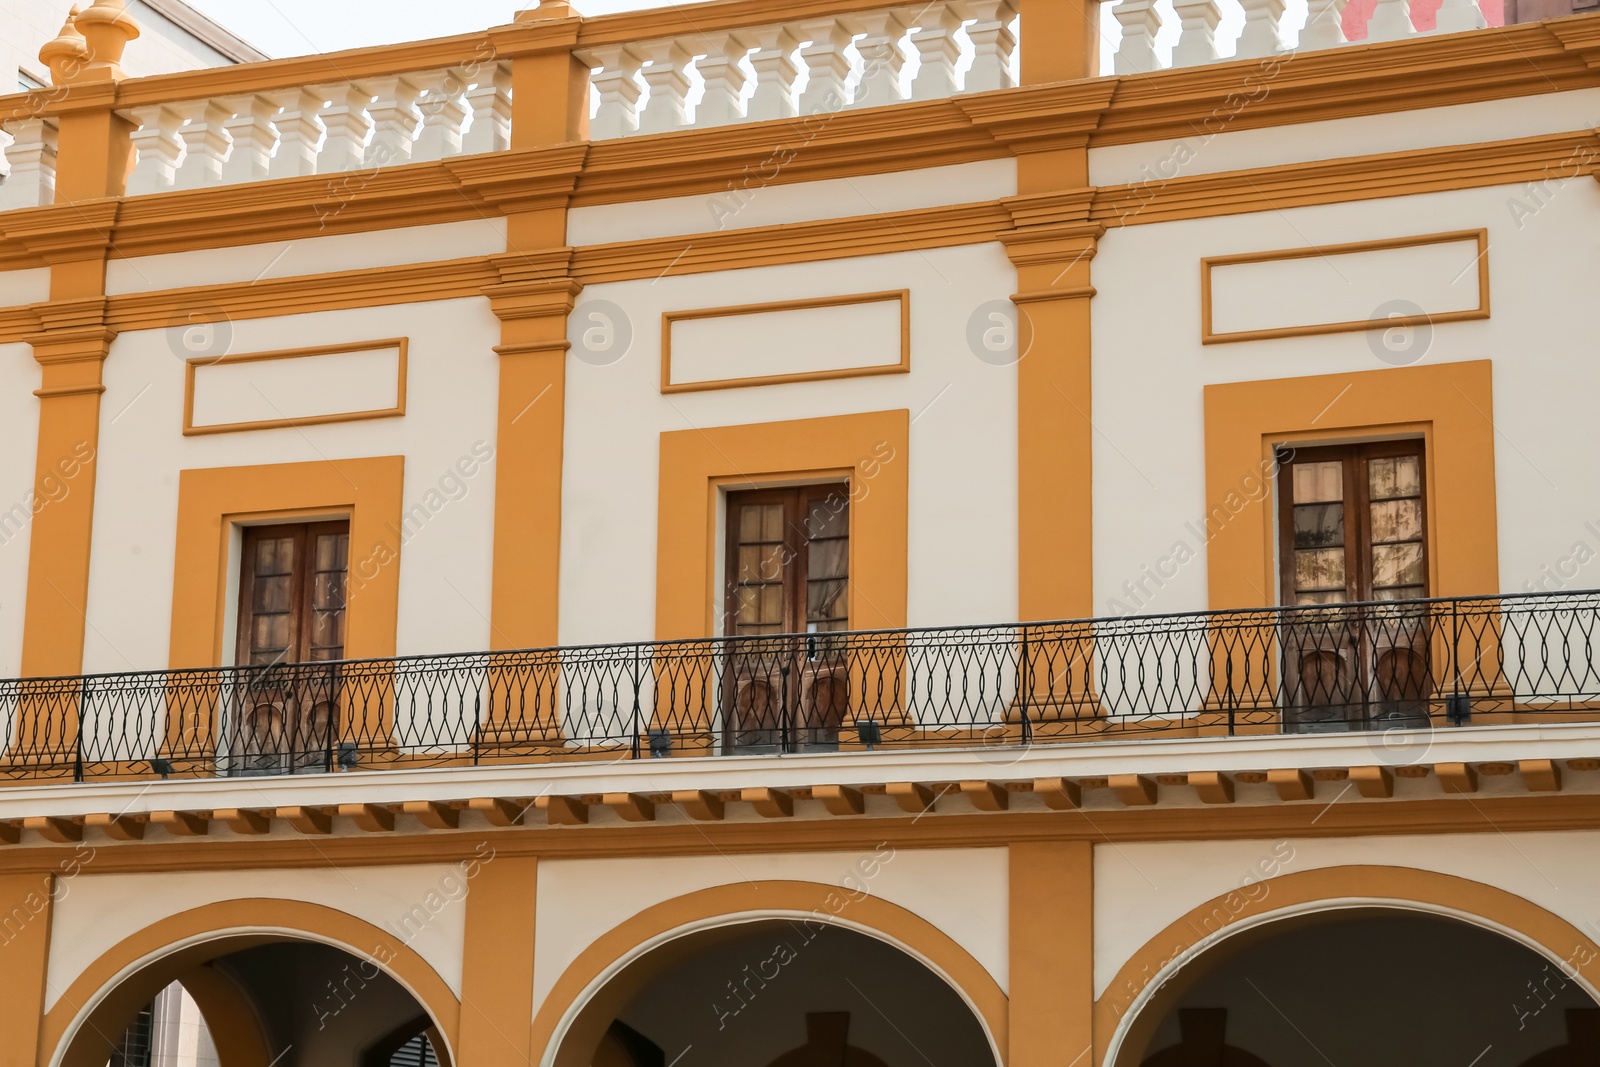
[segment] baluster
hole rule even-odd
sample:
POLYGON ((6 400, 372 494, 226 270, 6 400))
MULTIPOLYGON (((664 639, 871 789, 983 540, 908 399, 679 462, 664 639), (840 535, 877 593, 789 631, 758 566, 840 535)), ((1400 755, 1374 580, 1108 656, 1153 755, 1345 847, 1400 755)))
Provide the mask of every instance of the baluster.
POLYGON ((4 149, 10 173, 0 185, 0 208, 7 209, 47 205, 54 202, 57 149, 57 128, 55 120, 35 117, 7 121, 2 128, 15 139, 4 149))
POLYGON ((740 101, 743 89, 749 80, 739 62, 751 50, 742 35, 720 34, 708 36, 695 48, 704 51, 695 64, 704 81, 704 94, 696 109, 694 125, 698 127, 721 125, 738 121, 744 117, 740 101))
POLYGON ((1308 0, 1307 20, 1299 35, 1295 51, 1305 51, 1337 47, 1348 43, 1342 27, 1342 12, 1348 0, 1308 0))
POLYGON ((327 135, 317 161, 319 173, 334 173, 357 169, 363 166, 365 141, 373 125, 367 114, 367 106, 372 97, 371 93, 350 83, 334 83, 310 88, 330 102, 318 113, 327 135))
POLYGON ((900 83, 905 58, 898 45, 907 28, 893 12, 866 12, 847 19, 844 25, 852 32, 865 34, 856 44, 863 61, 862 77, 852 102, 852 107, 869 107, 886 105, 905 99, 900 83))
POLYGON ((640 73, 651 92, 640 120, 640 133, 650 133, 669 131, 687 125, 686 98, 690 85, 686 70, 693 56, 674 39, 647 44, 641 49, 649 62, 640 73))
POLYGON ((753 121, 795 116, 797 111, 794 101, 794 88, 798 78, 798 68, 791 58, 799 42, 786 27, 768 27, 746 32, 743 37, 755 47, 749 58, 756 75, 756 87, 748 105, 746 117, 753 121))
POLYGON ((622 137, 637 132, 639 127, 638 103, 643 91, 636 78, 644 60, 630 45, 622 44, 582 50, 576 53, 578 59, 593 70, 599 68, 591 77, 599 98, 599 107, 591 122, 590 137, 594 140, 622 137))
POLYGON ((843 108, 848 100, 846 84, 852 66, 845 50, 852 39, 837 19, 829 18, 793 24, 791 31, 798 39, 811 42, 801 49, 800 57, 808 72, 807 85, 798 102, 800 112, 807 115, 835 112, 843 108))
POLYGON ((943 99, 955 94, 958 90, 955 68, 960 56, 960 46, 957 36, 962 21, 948 3, 934 3, 926 6, 897 9, 896 14, 904 24, 918 26, 909 39, 922 60, 912 86, 911 99, 916 100, 943 99))
POLYGON ((129 137, 137 153, 137 162, 127 181, 126 195, 139 195, 165 190, 173 186, 185 143, 177 135, 184 117, 167 105, 149 105, 118 113, 138 126, 129 137))
POLYGON ((175 186, 179 188, 191 188, 220 183, 223 165, 230 143, 222 124, 233 118, 233 114, 215 100, 202 100, 179 105, 179 110, 189 121, 176 132, 185 144, 186 152, 177 172, 175 186))
POLYGON ((1218 58, 1214 32, 1222 17, 1217 0, 1174 0, 1174 9, 1181 22, 1181 33, 1172 55, 1172 67, 1194 66, 1215 62, 1218 58))
POLYGON ((477 86, 468 91, 465 98, 472 114, 472 124, 463 136, 462 149, 464 155, 506 150, 509 146, 511 125, 511 83, 509 70, 502 64, 495 64, 480 74, 477 86))
POLYGON ((365 156, 365 165, 378 167, 409 162, 412 156, 413 142, 421 122, 421 117, 415 105, 423 90, 408 77, 389 76, 367 81, 363 87, 376 98, 368 105, 368 113, 373 125, 373 136, 365 156))
POLYGON ((415 161, 433 161, 460 154, 462 150, 462 130, 469 111, 463 101, 468 82, 459 69, 449 69, 412 76, 412 81, 424 92, 418 103, 422 117, 422 128, 412 149, 411 158, 415 161))
POLYGON ((224 99, 221 104, 233 116, 222 124, 232 144, 231 152, 222 167, 221 180, 226 183, 249 182, 268 178, 274 145, 277 141, 277 135, 273 128, 273 118, 280 106, 261 95, 248 94, 224 99))
POLYGON ((965 0, 957 10, 961 18, 974 20, 965 30, 975 49, 973 63, 966 73, 964 91, 977 92, 1014 87, 1016 83, 1011 68, 1018 41, 1009 26, 1016 15, 1015 0, 965 0))
POLYGON ((268 174, 270 178, 303 176, 316 173, 318 149, 326 128, 318 117, 326 98, 320 94, 297 88, 270 95, 268 100, 283 109, 273 121, 279 138, 277 152, 269 163, 268 174))
POLYGON ((1259 58, 1273 55, 1282 50, 1281 24, 1285 9, 1284 0, 1240 0, 1245 14, 1245 23, 1236 45, 1236 58, 1259 58))
POLYGON ((1481 10, 1478 0, 1444 0, 1437 12, 1435 33, 1447 33, 1462 32, 1486 28, 1487 22, 1481 10))
POLYGON ((1160 63, 1154 47, 1155 38, 1160 29, 1160 15, 1155 9, 1155 0, 1122 0, 1110 9, 1122 28, 1122 37, 1115 56, 1114 71, 1118 75, 1145 73, 1160 69, 1160 63))
POLYGON ((1379 0, 1367 24, 1367 40, 1372 42, 1402 39, 1416 35, 1417 31, 1412 21, 1409 0, 1379 0))

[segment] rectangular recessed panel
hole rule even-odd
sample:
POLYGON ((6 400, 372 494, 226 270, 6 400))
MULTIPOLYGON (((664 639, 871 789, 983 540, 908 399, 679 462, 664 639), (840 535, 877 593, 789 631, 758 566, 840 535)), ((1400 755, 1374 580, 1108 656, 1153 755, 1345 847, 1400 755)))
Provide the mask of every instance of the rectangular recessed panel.
POLYGON ((908 292, 891 292, 737 307, 666 313, 662 388, 664 392, 769 384, 905 371, 909 369, 908 292))
POLYGON ((1372 328, 1489 317, 1486 232, 1467 232, 1203 259, 1203 339, 1208 343, 1372 328))
POLYGON ((268 353, 231 354, 219 360, 195 359, 188 363, 185 434, 197 434, 258 429, 403 415, 405 400, 406 343, 400 340, 339 347, 268 353))

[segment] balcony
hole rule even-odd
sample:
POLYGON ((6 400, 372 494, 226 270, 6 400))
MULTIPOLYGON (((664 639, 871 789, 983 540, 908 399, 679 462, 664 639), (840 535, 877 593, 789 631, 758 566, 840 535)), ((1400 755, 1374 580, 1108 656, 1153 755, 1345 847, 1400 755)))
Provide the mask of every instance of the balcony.
MULTIPOLYGON (((550 56, 565 55, 591 78, 570 105, 588 114, 588 138, 598 141, 926 101, 1017 86, 1029 22, 1018 0, 940 0, 914 5, 885 5, 867 0, 814 0, 782 20, 761 0, 726 0, 673 11, 578 18, 561 2, 547 2, 510 25, 436 41, 114 82, 123 50, 138 30, 117 0, 101 0, 41 52, 56 82, 51 88, 0 98, 0 141, 6 160, 0 210, 55 204, 60 119, 94 109, 113 113, 112 130, 132 158, 124 192, 128 197, 321 175, 347 175, 411 163, 446 161, 568 139, 517 130, 515 122, 560 127, 539 109, 566 106, 559 101, 517 108, 512 84, 527 92, 541 83, 513 76, 520 63, 548 81, 550 56)), ((1262 60, 1348 46, 1347 32, 1373 42, 1476 30, 1488 26, 1478 0, 1449 0, 1413 15, 1408 0, 1380 0, 1368 18, 1345 14, 1346 0, 1311 0, 1303 29, 1291 26, 1281 0, 1181 0, 1168 15, 1151 0, 1117 0, 1100 13, 1115 74, 1139 74, 1235 59, 1262 60)))
POLYGON ((1592 720, 1600 706, 1600 591, 1400 601, 989 626, 695 640, 0 681, 0 726, 7 740, 1 772, 14 779, 55 780, 303 775, 365 770, 586 761, 613 764, 656 758, 781 755, 923 749, 1013 749, 1101 741, 1287 734, 1307 735, 1592 720))

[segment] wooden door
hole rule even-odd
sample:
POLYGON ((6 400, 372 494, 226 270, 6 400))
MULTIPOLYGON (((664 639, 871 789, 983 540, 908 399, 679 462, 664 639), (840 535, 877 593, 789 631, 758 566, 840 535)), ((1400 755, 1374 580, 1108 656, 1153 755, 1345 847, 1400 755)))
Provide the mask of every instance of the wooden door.
POLYGON ((723 722, 723 748, 745 751, 789 751, 837 747, 839 730, 849 703, 847 665, 842 642, 826 635, 849 630, 849 494, 847 485, 835 484, 730 493, 727 497, 725 635, 739 640, 730 642, 723 722))
POLYGON ((349 534, 347 521, 251 527, 244 532, 240 585, 237 663, 251 670, 243 672, 236 727, 229 742, 241 773, 278 773, 304 768, 331 769, 337 726, 338 668, 324 665, 344 659, 349 534))
POLYGON ((1286 613, 1282 632, 1286 727, 1306 731, 1426 724, 1431 685, 1429 646, 1432 614, 1426 604, 1408 603, 1428 597, 1427 525, 1424 445, 1420 439, 1301 450, 1286 458, 1280 473, 1280 584, 1283 602, 1300 610, 1286 613))

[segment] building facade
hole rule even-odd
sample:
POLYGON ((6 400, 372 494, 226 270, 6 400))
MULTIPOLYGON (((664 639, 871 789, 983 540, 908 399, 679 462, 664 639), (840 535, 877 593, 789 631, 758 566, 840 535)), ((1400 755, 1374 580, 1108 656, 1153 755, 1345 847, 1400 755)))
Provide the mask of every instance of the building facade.
POLYGON ((1587 412, 1600 387, 1584 317, 1600 203, 1600 15, 1493 26, 1474 0, 1444 0, 1425 27, 1402 0, 1379 0, 1352 45, 1345 4, 1316 0, 1298 29, 1275 3, 1181 2, 1176 25, 1146 0, 1081 11, 1058 0, 727 1, 587 19, 555 0, 478 34, 342 53, 133 78, 120 62, 139 25, 130 5, 101 0, 42 49, 52 86, 0 99, 11 169, 0 189, 0 670, 6 788, 0 791, 0 1067, 217 1064, 221 1067, 827 1065, 1580 1064, 1600 1052, 1600 669, 1595 648, 1600 484, 1587 412))

